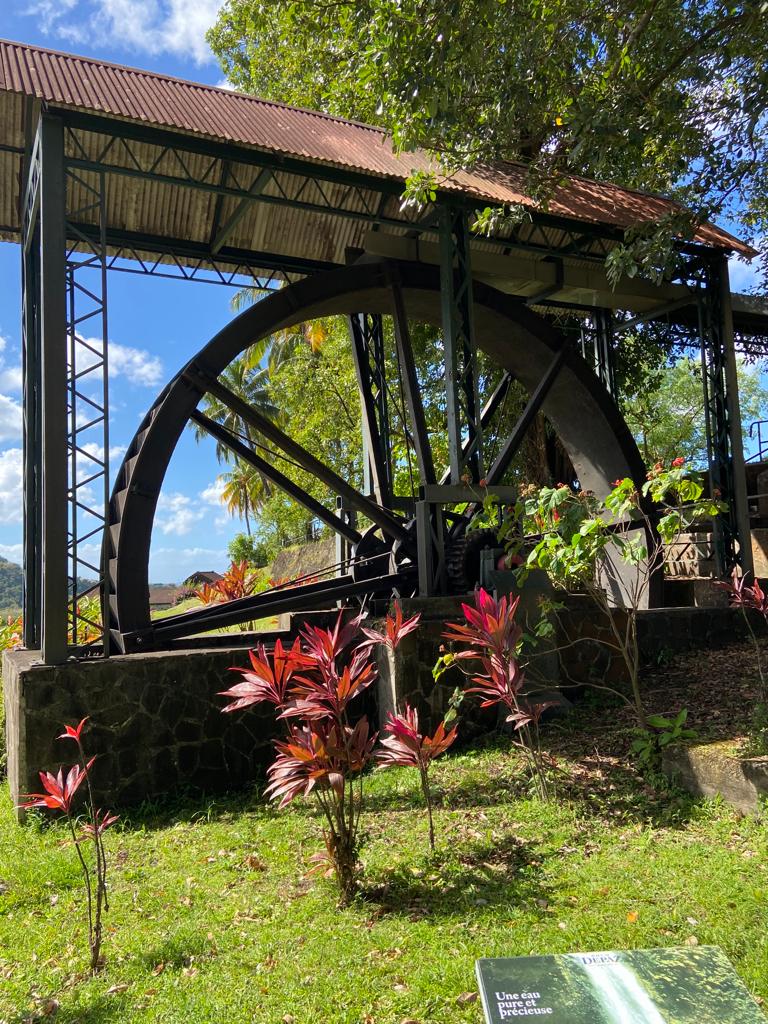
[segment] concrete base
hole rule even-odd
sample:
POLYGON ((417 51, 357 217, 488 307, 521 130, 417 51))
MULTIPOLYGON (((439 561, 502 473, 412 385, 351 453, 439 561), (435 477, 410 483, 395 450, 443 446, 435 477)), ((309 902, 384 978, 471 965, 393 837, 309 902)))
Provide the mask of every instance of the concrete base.
POLYGON ((252 709, 248 714, 222 714, 223 699, 215 695, 237 679, 226 670, 248 663, 247 650, 198 650, 175 653, 130 655, 51 667, 39 662, 39 652, 7 651, 2 662, 9 780, 13 802, 18 804, 21 794, 40 789, 38 772, 74 762, 76 752, 72 741, 55 739, 65 723, 77 723, 83 716, 91 716, 85 737, 87 752, 99 755, 91 777, 100 803, 117 807, 180 792, 219 792, 253 781, 272 757, 271 739, 279 732, 270 709, 252 709))
POLYGON ((680 746, 665 750, 663 756, 663 769, 666 775, 689 792, 697 796, 715 797, 719 795, 728 803, 744 813, 760 812, 760 802, 768 796, 768 757, 750 758, 738 758, 728 743, 713 743, 686 747, 680 746))

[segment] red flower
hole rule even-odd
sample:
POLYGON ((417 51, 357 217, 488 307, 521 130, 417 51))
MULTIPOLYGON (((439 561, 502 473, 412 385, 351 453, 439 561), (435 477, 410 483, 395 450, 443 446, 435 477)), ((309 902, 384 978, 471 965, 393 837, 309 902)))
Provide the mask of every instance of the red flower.
POLYGON ((65 725, 65 732, 56 737, 61 739, 66 738, 71 738, 80 743, 82 730, 84 725, 88 720, 88 716, 85 716, 76 727, 65 725))
POLYGON ((617 479, 613 481, 612 486, 614 488, 620 487, 623 482, 621 478, 617 478, 617 479))
POLYGON ((487 486, 487 482, 486 478, 482 478, 479 482, 479 486, 482 488, 486 488, 487 486))
POLYGON ((65 779, 63 775, 63 768, 60 768, 56 776, 49 772, 39 772, 40 778, 46 792, 41 794, 25 794, 27 801, 19 805, 20 808, 27 809, 37 807, 46 807, 52 809, 58 809, 69 815, 73 798, 96 758, 92 757, 83 769, 77 764, 70 768, 65 779))
POLYGON ((560 516, 559 512, 555 509, 552 513, 552 517, 554 522, 557 523, 559 522, 561 517, 560 516))
POLYGON ((672 460, 671 465, 674 468, 678 468, 682 467, 685 463, 685 457, 678 457, 672 460))
POLYGON ((362 626, 361 630, 368 639, 363 642, 363 646, 370 646, 377 643, 384 644, 393 651, 404 637, 418 627, 421 616, 420 612, 405 621, 399 601, 395 601, 395 618, 387 613, 385 625, 385 634, 362 626))

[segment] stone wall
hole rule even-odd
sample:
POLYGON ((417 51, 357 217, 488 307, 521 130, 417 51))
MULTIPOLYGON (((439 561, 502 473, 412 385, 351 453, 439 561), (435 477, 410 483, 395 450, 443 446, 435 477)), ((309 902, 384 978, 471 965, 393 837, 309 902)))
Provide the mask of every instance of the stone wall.
MULTIPOLYGON (((254 708, 242 713, 222 714, 223 699, 216 694, 236 679, 226 670, 247 664, 247 650, 197 649, 170 653, 123 656, 51 667, 35 662, 35 652, 6 652, 3 663, 9 779, 14 802, 21 793, 39 790, 38 770, 51 770, 74 758, 71 746, 55 739, 64 725, 90 715, 87 748, 99 756, 92 775, 100 802, 117 807, 181 792, 212 793, 245 785, 257 779, 273 756, 272 739, 281 732, 270 709, 254 708)), ((424 726, 431 730, 446 713, 452 692, 462 678, 455 668, 436 685, 431 671, 440 651, 445 621, 461 621, 460 599, 428 599, 403 602, 406 616, 422 611, 422 628, 406 637, 394 655, 380 648, 380 681, 358 706, 381 723, 388 712, 407 700, 419 709, 424 726)), ((655 662, 689 647, 711 648, 724 645, 746 634, 741 613, 728 609, 676 608, 640 612, 640 642, 644 661, 655 662)), ((563 655, 569 681, 581 684, 596 680, 621 685, 624 665, 599 640, 610 636, 607 624, 588 600, 573 598, 563 613, 562 645, 570 635, 580 640, 563 655)), ((462 732, 465 739, 497 725, 496 711, 479 712, 474 699, 462 705, 462 732)), ((539 680, 557 685, 557 661, 546 651, 539 663, 539 680)), ((617 625, 623 625, 623 612, 616 611, 617 625)))
POLYGON ((219 792, 254 780, 272 757, 271 740, 277 733, 270 710, 252 709, 247 713, 223 714, 220 709, 226 702, 215 694, 237 680, 227 669, 247 664, 247 650, 198 650, 174 653, 132 655, 52 667, 35 662, 35 652, 5 652, 3 670, 9 781, 13 800, 17 802, 21 793, 40 790, 38 771, 56 769, 61 763, 74 761, 74 744, 56 740, 64 723, 75 723, 88 714, 87 750, 98 755, 92 777, 99 801, 115 807, 180 792, 219 792))

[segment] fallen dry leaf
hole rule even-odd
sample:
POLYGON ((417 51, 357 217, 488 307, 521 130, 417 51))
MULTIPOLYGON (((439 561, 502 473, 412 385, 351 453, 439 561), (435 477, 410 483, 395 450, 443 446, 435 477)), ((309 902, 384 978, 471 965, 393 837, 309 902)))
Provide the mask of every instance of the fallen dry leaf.
POLYGON ((129 987, 129 983, 119 983, 112 986, 107 990, 106 995, 118 995, 124 993, 129 987))
POLYGON ((471 1004, 477 1001, 478 997, 478 992, 465 992, 456 997, 456 1004, 462 1006, 471 1004))
POLYGON ((685 945, 690 946, 697 946, 699 943, 698 937, 691 935, 685 939, 685 945))
POLYGON ((637 923, 640 914, 636 911, 629 911, 626 916, 628 923, 633 924, 637 923))

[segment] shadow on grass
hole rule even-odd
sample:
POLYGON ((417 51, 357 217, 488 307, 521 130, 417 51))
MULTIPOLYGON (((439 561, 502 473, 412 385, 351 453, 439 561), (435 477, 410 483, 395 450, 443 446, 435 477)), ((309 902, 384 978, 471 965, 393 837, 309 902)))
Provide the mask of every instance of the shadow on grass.
POLYGON ((135 958, 137 962, 143 964, 150 970, 156 970, 160 964, 163 973, 190 967, 203 961, 211 956, 211 944, 202 931, 198 932, 191 929, 186 929, 171 936, 167 936, 164 940, 146 948, 135 958))
POLYGON ((493 842, 471 842, 463 844, 459 852, 439 853, 420 870, 405 864, 382 874, 380 881, 363 889, 361 895, 366 902, 375 905, 374 918, 390 915, 404 916, 413 921, 438 916, 454 917, 466 913, 475 915, 485 907, 492 913, 498 913, 501 907, 524 904, 530 908, 545 903, 541 872, 542 860, 535 847, 514 836, 504 836, 493 842))
POLYGON ((130 831, 153 831, 162 830, 179 823, 187 824, 210 823, 225 821, 245 813, 263 814, 268 811, 268 806, 261 797, 263 782, 259 781, 247 787, 222 794, 203 794, 183 793, 119 809, 122 829, 130 831))
MULTIPOLYGON (((102 995, 93 997, 89 1005, 80 1005, 72 1007, 62 1006, 54 1017, 32 1017, 31 1020, 55 1020, 57 1024, 110 1024, 114 1021, 124 1020, 127 1015, 126 1001, 120 997, 102 995)), ((31 1018, 23 1017, 19 1020, 26 1020, 31 1018)))

